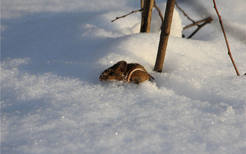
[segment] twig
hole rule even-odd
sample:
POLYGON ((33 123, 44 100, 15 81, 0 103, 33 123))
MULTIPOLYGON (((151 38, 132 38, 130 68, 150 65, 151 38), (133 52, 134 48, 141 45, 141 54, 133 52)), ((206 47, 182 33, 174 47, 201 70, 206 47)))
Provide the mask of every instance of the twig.
POLYGON ((195 31, 189 36, 186 38, 189 39, 195 35, 199 30, 207 24, 209 23, 207 22, 202 23, 204 24, 199 25, 195 31))
MULTIPOLYGON (((188 25, 183 28, 183 30, 187 29, 194 26, 197 26, 197 28, 186 38, 189 39, 195 35, 199 30, 207 24, 211 22, 213 19, 211 17, 207 17, 207 18, 197 21, 194 23, 188 25)), ((183 39, 185 37, 183 34, 183 39)))
POLYGON ((145 7, 144 6, 144 0, 141 0, 140 5, 141 8, 145 7))
POLYGON ((163 24, 164 18, 161 11, 159 7, 157 5, 155 0, 154 3, 154 8, 157 10, 163 24))
MULTIPOLYGON (((113 20, 110 21, 113 22, 121 18, 123 18, 134 13, 140 12, 143 11, 143 6, 144 2, 145 1, 141 0, 141 9, 135 10, 132 11, 127 14, 123 15, 124 16, 117 17, 113 20)), ((157 5, 155 1, 154 2, 154 7, 157 11, 159 15, 162 22, 163 24, 164 18, 160 9, 157 5)))
POLYGON ((199 26, 197 27, 201 26, 199 24, 204 22, 207 23, 213 22, 211 21, 214 20, 210 17, 206 17, 208 18, 205 18, 201 20, 197 21, 194 23, 188 25, 183 28, 183 30, 187 29, 194 26, 199 26))
POLYGON ((240 76, 240 74, 233 59, 230 48, 226 34, 224 28, 223 24, 222 19, 218 11, 215 0, 213 0, 214 8, 216 12, 219 19, 219 24, 220 22, 221 27, 225 40, 228 51, 228 54, 231 60, 237 75, 238 76, 240 76))
POLYGON ((181 11, 186 18, 192 22, 192 24, 190 24, 184 27, 183 30, 187 29, 194 26, 197 26, 197 28, 192 34, 187 37, 188 39, 195 35, 202 27, 209 23, 213 20, 211 17, 208 17, 204 19, 197 21, 193 20, 178 4, 177 1, 175 4, 177 8, 181 11), (199 24, 202 23, 201 25, 199 24))
POLYGON ((178 9, 183 13, 186 18, 187 16, 188 21, 189 19, 194 25, 195 21, 190 17, 189 16, 177 3, 177 1, 175 4, 178 9))
POLYGON ((110 21, 113 22, 121 18, 123 18, 134 13, 140 12, 144 10, 143 9, 143 8, 136 10, 134 10, 132 11, 127 14, 123 15, 124 16, 116 17, 114 20, 110 21))

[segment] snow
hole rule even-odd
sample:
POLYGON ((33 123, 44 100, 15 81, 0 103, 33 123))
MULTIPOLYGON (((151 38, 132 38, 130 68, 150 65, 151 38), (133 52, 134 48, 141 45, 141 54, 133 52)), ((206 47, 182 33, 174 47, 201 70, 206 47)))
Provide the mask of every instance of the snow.
MULTIPOLYGON (((1 5, 1 64, 0 68, 1 100, 1 153, 19 154, 24 153, 39 154, 52 153, 56 154, 67 153, 167 153, 208 154, 244 154, 246 150, 246 76, 237 77, 227 54, 225 43, 212 4, 201 0, 194 3, 190 0, 178 3, 197 20, 210 15, 216 20, 205 27, 190 40, 180 38, 181 27, 189 23, 185 17, 176 10, 169 40, 163 73, 157 73, 153 71, 159 40, 160 32, 158 28, 161 21, 155 11, 153 15, 152 32, 147 34, 139 34, 140 14, 135 14, 111 23, 110 21, 116 17, 129 12, 139 7, 139 1, 108 0, 107 2, 96 0, 87 1, 83 0, 2 0, 1 5), (145 82, 139 85, 117 82, 101 83, 98 79, 101 72, 119 60, 125 60, 129 62, 137 62, 143 65, 150 74, 155 77, 155 83, 145 82)), ((246 63, 246 29, 245 11, 246 3, 242 0, 235 2, 225 0, 222 2, 218 1, 218 5, 224 19, 233 55, 241 74, 245 73, 246 63)), ((164 10, 165 1, 157 1, 158 5, 164 10)))

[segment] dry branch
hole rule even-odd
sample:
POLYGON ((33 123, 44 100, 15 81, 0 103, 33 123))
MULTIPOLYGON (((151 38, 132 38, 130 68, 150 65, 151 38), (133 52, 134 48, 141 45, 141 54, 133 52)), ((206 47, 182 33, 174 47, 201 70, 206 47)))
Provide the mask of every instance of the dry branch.
POLYGON ((163 23, 164 19, 164 18, 160 9, 157 5, 155 1, 154 2, 154 7, 157 11, 160 17, 162 22, 160 23, 163 23))
MULTIPOLYGON (((121 18, 127 17, 128 16, 134 13, 141 12, 143 12, 144 8, 144 0, 141 0, 140 2, 140 6, 141 8, 137 10, 134 10, 126 14, 115 18, 116 19, 111 20, 111 22, 113 22, 121 18)), ((155 0, 154 1, 153 7, 157 10, 157 11, 160 17, 162 24, 164 20, 164 18, 160 9, 156 3, 155 0)))
POLYGON ((178 9, 182 12, 185 17, 187 17, 187 19, 191 21, 193 23, 195 23, 195 21, 190 17, 189 16, 177 3, 177 1, 175 4, 178 9))
POLYGON ((201 20, 195 22, 184 27, 183 30, 187 29, 194 26, 199 26, 197 27, 202 26, 198 24, 205 22, 203 23, 208 23, 212 22, 213 19, 210 17, 206 17, 208 18, 205 18, 201 20))
POLYGON ((184 27, 183 26, 183 30, 187 29, 194 26, 197 26, 197 28, 187 37, 188 39, 192 37, 203 27, 207 24, 211 22, 213 19, 210 17, 208 17, 204 19, 197 21, 193 20, 178 4, 177 1, 175 4, 177 8, 181 11, 186 18, 192 22, 192 23, 184 27))
POLYGON ((162 24, 162 29, 161 31, 159 44, 158 51, 154 68, 154 71, 161 72, 162 72, 162 70, 166 53, 167 46, 168 42, 168 40, 170 33, 171 26, 173 15, 173 13, 175 5, 175 0, 167 0, 167 2, 166 6, 164 22, 162 24))
POLYGON ((192 27, 193 26, 197 26, 197 29, 192 32, 187 38, 188 39, 192 38, 199 30, 207 24, 211 22, 213 19, 211 17, 207 17, 209 18, 206 18, 202 20, 196 22, 196 23, 188 25, 185 27, 184 26, 184 30, 186 27, 186 29, 192 27), (203 24, 200 24, 201 23, 203 24))
POLYGON ((144 6, 144 0, 141 0, 140 3, 140 7, 143 8, 144 6))
POLYGON ((151 22, 152 13, 152 9, 154 5, 154 0, 144 0, 142 15, 141 24, 140 32, 150 32, 151 22))
POLYGON ((134 13, 140 12, 144 10, 141 8, 142 9, 134 10, 124 15, 117 17, 113 20, 110 22, 113 22, 121 18, 123 18, 134 13))
POLYGON ((199 25, 195 31, 190 34, 187 38, 188 39, 192 38, 199 30, 207 24, 209 23, 207 22, 202 23, 204 24, 199 25))
POLYGON ((228 52, 228 54, 231 60, 237 75, 238 76, 240 76, 240 74, 235 63, 233 58, 231 52, 228 40, 225 32, 222 19, 218 11, 215 0, 213 0, 214 8, 216 12, 219 19, 219 22, 224 36, 228 52))

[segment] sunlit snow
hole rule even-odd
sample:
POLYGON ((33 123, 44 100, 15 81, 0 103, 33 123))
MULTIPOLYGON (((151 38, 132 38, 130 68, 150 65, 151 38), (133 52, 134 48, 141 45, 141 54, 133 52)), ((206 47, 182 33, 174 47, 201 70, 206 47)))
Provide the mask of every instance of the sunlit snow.
MULTIPOLYGON (((157 12, 153 12, 152 32, 147 34, 139 34, 141 15, 137 13, 111 23, 112 19, 139 8, 139 0, 109 0, 105 1, 97 0, 1 0, 1 65, 0 69, 1 101, 1 154, 51 154, 114 153, 135 154, 139 153, 180 154, 244 154, 246 150, 246 76, 242 76, 246 71, 246 23, 245 12, 246 4, 244 0, 232 1, 228 0, 218 1, 218 6, 223 18, 234 58, 242 75, 237 77, 229 58, 212 2, 199 0, 178 1, 179 5, 196 20, 212 15, 214 21, 200 30, 191 40, 181 38, 182 26, 190 23, 176 8, 164 66, 163 73, 157 73, 153 71, 157 52, 160 34, 160 19, 157 12), (102 83, 97 79, 102 71, 120 60, 141 63, 155 79, 154 83, 148 81, 139 85, 116 82, 102 83)), ((165 0, 157 0, 157 3, 164 13, 165 0)))

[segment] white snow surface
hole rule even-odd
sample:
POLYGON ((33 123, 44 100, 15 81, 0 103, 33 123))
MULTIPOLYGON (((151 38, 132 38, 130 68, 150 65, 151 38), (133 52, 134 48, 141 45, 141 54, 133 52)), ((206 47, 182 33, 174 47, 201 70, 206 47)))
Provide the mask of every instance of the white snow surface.
MULTIPOLYGON (((109 21, 139 7, 139 1, 125 0, 89 0, 1 0, 1 64, 0 68, 1 102, 1 148, 1 154, 53 154, 110 153, 135 154, 139 153, 192 154, 244 154, 246 150, 246 76, 243 75, 246 71, 246 23, 245 12, 246 4, 244 0, 232 1, 228 0, 218 1, 218 6, 225 24, 233 56, 242 75, 237 78, 228 55, 222 34, 211 2, 199 0, 178 1, 180 5, 197 20, 210 15, 215 19, 211 24, 206 26, 191 39, 184 39, 180 37, 182 27, 190 22, 179 12, 175 11, 172 32, 168 44, 163 73, 155 73, 153 69, 156 57, 160 34, 158 29, 160 22, 156 12, 153 17, 152 32, 147 34, 138 34, 141 16, 137 13, 112 23, 109 21), (103 70, 120 60, 141 63, 155 79, 154 83, 148 81, 139 85, 116 82, 103 83, 98 81, 98 77, 103 70)), ((157 3, 164 12, 165 1, 158 0, 157 3)))

